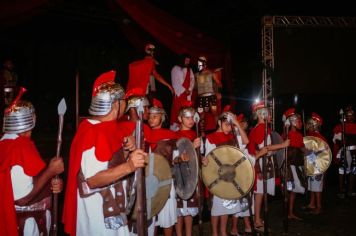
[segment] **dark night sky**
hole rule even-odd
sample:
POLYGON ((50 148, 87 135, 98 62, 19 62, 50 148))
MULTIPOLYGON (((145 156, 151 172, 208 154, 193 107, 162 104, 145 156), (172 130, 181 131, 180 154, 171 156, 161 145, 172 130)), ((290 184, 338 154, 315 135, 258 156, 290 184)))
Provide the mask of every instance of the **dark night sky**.
MULTIPOLYGON (((43 9, 41 13, 25 22, 9 27, 3 28, 0 39, 0 59, 10 56, 15 59, 20 81, 31 91, 27 96, 35 105, 39 114, 39 125, 50 127, 52 120, 56 120, 56 106, 61 97, 65 96, 69 102, 68 122, 74 122, 74 80, 76 71, 80 72, 82 90, 81 97, 81 115, 86 112, 90 97, 89 90, 96 75, 108 69, 118 69, 120 79, 125 81, 127 64, 140 56, 140 52, 133 48, 121 32, 116 23, 117 19, 110 14, 105 1, 59 1, 49 9, 43 9)), ((304 109, 306 113, 313 111, 321 113, 330 124, 338 121, 337 113, 340 108, 348 103, 355 103, 355 94, 354 63, 356 30, 347 30, 289 29, 276 31, 275 45, 276 65, 274 76, 274 90, 275 91, 278 116, 288 107, 293 105, 292 95, 299 94, 298 109, 304 109)), ((237 111, 247 115, 253 98, 257 96, 261 88, 261 49, 260 20, 263 15, 314 15, 337 16, 355 16, 356 10, 345 3, 338 1, 338 5, 327 3, 312 5, 306 1, 264 1, 260 0, 248 1, 222 0, 218 1, 206 0, 150 0, 154 4, 225 43, 230 45, 233 65, 234 97, 237 101, 237 111)), ((171 51, 159 46, 157 56, 161 64, 158 70, 168 79, 173 60, 171 51)))

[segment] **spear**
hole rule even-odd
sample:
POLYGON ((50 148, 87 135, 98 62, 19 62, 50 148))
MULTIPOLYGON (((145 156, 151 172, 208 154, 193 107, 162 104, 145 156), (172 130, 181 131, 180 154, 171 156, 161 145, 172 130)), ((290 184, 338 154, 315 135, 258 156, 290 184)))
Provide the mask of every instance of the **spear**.
MULTIPOLYGON (((203 200, 204 202, 203 195, 203 187, 201 178, 201 174, 200 174, 202 166, 201 165, 201 159, 200 161, 201 155, 200 148, 199 146, 196 150, 197 153, 199 158, 199 166, 198 185, 198 189, 197 193, 198 197, 198 207, 199 227, 199 236, 203 236, 203 211, 203 200)), ((196 112, 194 116, 194 118, 196 129, 196 134, 198 138, 199 136, 199 126, 198 126, 200 119, 199 114, 196 112)), ((201 130, 201 134, 203 137, 203 130, 201 130)))
MULTIPOLYGON (((57 143, 56 154, 56 158, 60 158, 60 153, 62 141, 62 133, 63 127, 64 115, 67 109, 65 100, 63 97, 58 105, 58 109, 59 123, 58 130, 57 143)), ((52 236, 56 236, 57 235, 58 227, 58 193, 54 193, 53 196, 53 208, 52 217, 53 223, 51 233, 52 236)), ((56 174, 55 179, 57 179, 60 177, 56 174)))

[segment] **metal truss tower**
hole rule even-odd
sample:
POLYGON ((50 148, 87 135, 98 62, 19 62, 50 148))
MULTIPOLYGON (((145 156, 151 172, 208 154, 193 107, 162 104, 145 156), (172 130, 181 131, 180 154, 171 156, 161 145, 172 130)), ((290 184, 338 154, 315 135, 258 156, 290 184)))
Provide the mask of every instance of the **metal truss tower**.
POLYGON ((272 75, 275 67, 274 60, 274 28, 277 27, 281 28, 300 27, 312 27, 319 28, 323 27, 334 28, 356 28, 356 17, 329 17, 307 16, 264 16, 262 19, 262 30, 261 34, 262 38, 262 63, 263 67, 262 76, 262 84, 263 98, 265 102, 265 105, 271 108, 271 113, 272 117, 271 124, 273 131, 275 124, 275 108, 272 87, 272 75))

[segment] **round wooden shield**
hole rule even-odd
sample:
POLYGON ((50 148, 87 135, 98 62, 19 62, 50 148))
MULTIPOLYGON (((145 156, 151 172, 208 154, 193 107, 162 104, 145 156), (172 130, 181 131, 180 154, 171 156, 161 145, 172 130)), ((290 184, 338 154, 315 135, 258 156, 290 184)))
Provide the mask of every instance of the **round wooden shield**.
MULTIPOLYGON (((145 168, 145 176, 146 194, 147 218, 150 219, 154 216, 157 215, 164 206, 169 197, 170 192, 172 183, 172 178, 171 169, 167 160, 162 156, 158 154, 154 153, 150 153, 148 163, 145 168)), ((135 206, 135 211, 133 212, 132 219, 136 220, 137 200, 135 206)))
POLYGON ((208 165, 202 167, 202 177, 204 183, 213 194, 221 198, 229 200, 237 200, 247 195, 253 187, 254 181, 254 170, 253 166, 244 152, 237 148, 226 145, 215 148, 207 154, 208 161, 208 165))
POLYGON ((177 148, 180 155, 184 154, 189 157, 189 161, 175 164, 173 168, 175 188, 176 188, 176 193, 181 199, 186 200, 192 197, 196 189, 198 181, 199 174, 199 170, 198 159, 193 143, 189 139, 185 138, 180 138, 176 143, 177 148))
POLYGON ((306 156, 305 155, 304 162, 307 176, 313 176, 321 174, 325 172, 329 167, 332 161, 332 153, 328 144, 320 138, 312 136, 306 136, 302 139, 307 150, 312 150, 313 152, 306 156))

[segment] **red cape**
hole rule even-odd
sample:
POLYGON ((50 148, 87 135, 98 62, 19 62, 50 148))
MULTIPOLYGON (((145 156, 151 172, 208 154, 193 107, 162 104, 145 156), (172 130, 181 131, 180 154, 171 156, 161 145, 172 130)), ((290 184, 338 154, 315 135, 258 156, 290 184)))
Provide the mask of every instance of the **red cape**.
MULTIPOLYGON (((249 142, 247 146, 248 151, 251 155, 255 155, 256 153, 256 147, 260 144, 264 142, 265 126, 264 122, 259 124, 257 124, 251 131, 248 138, 249 138, 249 142)), ((272 133, 271 132, 270 128, 268 126, 268 134, 272 133)))
POLYGON ((168 129, 158 128, 160 129, 151 129, 150 138, 149 136, 146 140, 150 145, 152 150, 154 150, 158 141, 168 139, 177 139, 179 138, 177 134, 173 131, 168 129))
POLYGON ((134 88, 141 88, 146 94, 147 87, 149 82, 150 76, 151 75, 155 65, 154 63, 154 59, 149 57, 142 60, 135 61, 129 64, 129 78, 127 86, 126 91, 129 91, 134 88))
POLYGON ((69 165, 67 183, 62 221, 65 226, 65 231, 71 235, 76 235, 77 213, 77 175, 81 167, 82 153, 87 150, 95 146, 95 155, 98 160, 103 162, 111 159, 114 152, 120 149, 124 137, 129 135, 130 132, 129 127, 113 121, 102 122, 97 124, 91 124, 88 120, 84 120, 80 125, 74 138, 71 145, 69 165))
POLYGON ((290 147, 293 147, 300 148, 304 147, 303 136, 299 131, 289 131, 288 136, 288 137, 290 140, 290 147))
POLYGON ((20 136, 15 139, 7 139, 0 141, 0 188, 2 192, 0 195, 0 235, 9 235, 14 236, 18 235, 16 214, 14 206, 14 199, 11 178, 11 168, 16 165, 22 166, 26 175, 34 177, 39 174, 45 166, 44 162, 41 158, 33 142, 27 137, 20 136))
POLYGON ((226 142, 234 138, 232 134, 226 134, 223 132, 219 132, 217 131, 213 133, 207 135, 207 138, 211 144, 218 144, 226 142))
POLYGON ((183 138, 181 137, 187 138, 191 141, 195 141, 193 140, 196 139, 197 135, 195 131, 191 130, 179 130, 177 131, 176 132, 176 133, 178 137, 179 138, 183 138))

